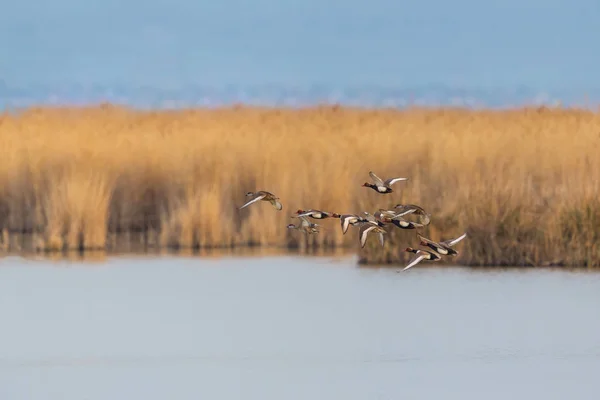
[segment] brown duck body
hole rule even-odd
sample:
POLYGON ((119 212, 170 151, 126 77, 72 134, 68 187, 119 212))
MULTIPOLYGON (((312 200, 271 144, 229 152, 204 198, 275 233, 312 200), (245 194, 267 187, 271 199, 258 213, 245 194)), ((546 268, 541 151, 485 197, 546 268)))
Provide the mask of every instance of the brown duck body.
POLYGON ((238 209, 242 209, 256 202, 261 201, 267 201, 271 203, 271 204, 276 210, 281 211, 283 207, 278 197, 271 193, 267 191, 259 191, 255 192, 247 192, 245 197, 255 197, 243 205, 238 209))
POLYGON ((302 217, 297 217, 301 220, 300 221, 299 225, 297 226, 293 224, 288 224, 287 228, 290 229, 294 229, 299 230, 306 234, 311 234, 320 232, 319 231, 319 225, 314 223, 311 223, 306 217, 300 216, 302 217))

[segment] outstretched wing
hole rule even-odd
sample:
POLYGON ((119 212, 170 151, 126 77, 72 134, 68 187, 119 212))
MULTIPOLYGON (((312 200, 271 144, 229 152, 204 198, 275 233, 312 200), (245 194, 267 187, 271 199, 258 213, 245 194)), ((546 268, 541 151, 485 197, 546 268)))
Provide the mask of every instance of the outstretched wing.
POLYGON ((419 255, 410 262, 402 271, 404 271, 412 267, 417 264, 424 259, 424 257, 423 255, 419 255))
POLYGON ((377 176, 374 172, 370 171, 369 174, 371 178, 377 186, 383 186, 384 184, 383 180, 377 176))
POLYGON ((365 218, 363 218, 368 222, 372 224, 377 224, 378 220, 377 222, 376 218, 369 213, 367 212, 363 212, 364 215, 365 213, 365 218))
POLYGON ((393 207, 398 210, 399 213, 405 213, 403 212, 410 213, 410 212, 417 213, 425 213, 425 210, 421 207, 417 205, 411 204, 404 204, 406 205, 401 204, 397 204, 397 205, 393 207))
POLYGON ((345 217, 341 217, 340 220, 343 234, 345 234, 346 233, 348 229, 350 224, 350 218, 351 220, 352 216, 347 216, 345 217))
POLYGON ((399 212, 394 215, 394 218, 398 217, 402 217, 409 214, 415 213, 418 210, 414 208, 409 208, 407 209, 401 209, 403 210, 399 212))
POLYGON ((427 238, 418 233, 417 234, 418 238, 424 242, 431 244, 437 247, 440 247, 438 243, 427 238))
POLYGON ((283 207, 280 201, 276 199, 274 199, 270 200, 270 202, 273 206, 275 208, 280 211, 281 211, 283 207))
POLYGON ((243 206, 239 207, 239 209, 242 209, 250 205, 251 204, 261 200, 264 198, 265 198, 266 194, 262 194, 244 204, 243 206))
POLYGON ((394 218, 397 214, 393 211, 389 210, 385 210, 380 208, 378 211, 380 214, 381 215, 382 215, 389 218, 394 218))
POLYGON ((386 186, 389 186, 399 181, 405 181, 409 179, 407 178, 400 177, 396 178, 392 178, 388 179, 384 182, 386 186))
POLYGON ((297 219, 298 217, 301 221, 301 226, 308 227, 312 226, 311 225, 311 222, 306 218, 308 217, 302 216, 298 216, 297 219))
POLYGON ((315 212, 315 210, 311 210, 313 209, 309 210, 308 210, 300 214, 297 214, 298 217, 307 217, 313 215, 315 212))
POLYGON ((364 248, 367 239, 368 233, 372 230, 376 228, 376 225, 371 224, 369 223, 365 223, 360 226, 359 230, 359 234, 361 246, 361 248, 364 248))
POLYGON ((452 246, 464 239, 467 235, 467 233, 464 233, 464 234, 457 238, 444 241, 442 243, 447 245, 448 246, 452 246))
POLYGON ((427 213, 420 213, 419 216, 420 223, 425 226, 430 224, 431 219, 431 214, 427 213))
POLYGON ((384 237, 384 233, 382 232, 378 232, 379 240, 380 243, 383 248, 384 246, 385 239, 384 237))

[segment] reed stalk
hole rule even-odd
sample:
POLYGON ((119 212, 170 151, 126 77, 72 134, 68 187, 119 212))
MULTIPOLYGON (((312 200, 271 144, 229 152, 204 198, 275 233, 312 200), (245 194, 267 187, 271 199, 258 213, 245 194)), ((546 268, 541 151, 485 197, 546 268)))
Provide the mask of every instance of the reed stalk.
POLYGON ((271 109, 251 107, 165 111, 140 111, 108 105, 83 108, 31 108, 19 113, 0 115, 0 229, 3 233, 2 246, 7 248, 10 234, 35 233, 38 250, 110 249, 114 233, 142 235, 147 246, 189 248, 268 246, 326 248, 355 247, 363 263, 404 263, 411 255, 402 250, 419 245, 414 232, 391 227, 387 243, 382 250, 374 235, 361 250, 356 227, 343 236, 337 219, 320 221, 323 231, 306 241, 301 232, 286 229, 295 210, 312 208, 341 213, 373 212, 400 203, 419 204, 432 214, 432 222, 421 232, 432 240, 451 238, 467 232, 469 237, 457 246, 461 254, 451 262, 470 265, 600 265, 600 112, 571 109, 526 108, 502 111, 451 109, 370 110, 329 106, 300 109, 271 109), (393 194, 382 195, 360 185, 368 180, 369 169, 383 178, 403 175, 411 180, 394 184, 393 194), (285 206, 280 213, 264 201, 239 211, 247 191, 268 190, 278 195, 285 206))

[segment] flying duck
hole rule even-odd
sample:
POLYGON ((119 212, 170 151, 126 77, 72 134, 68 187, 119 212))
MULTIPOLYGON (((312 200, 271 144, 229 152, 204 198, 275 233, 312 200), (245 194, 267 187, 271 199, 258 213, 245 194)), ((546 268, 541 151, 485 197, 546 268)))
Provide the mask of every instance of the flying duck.
POLYGON ((369 183, 365 182, 362 186, 371 188, 377 192, 382 194, 386 194, 394 192, 390 186, 399 181, 405 181, 409 179, 400 177, 396 178, 392 178, 385 180, 385 181, 378 177, 374 172, 370 171, 369 174, 374 183, 374 184, 369 183))
POLYGON ((441 258, 441 256, 433 251, 417 249, 414 249, 410 247, 406 247, 405 251, 415 253, 417 256, 401 271, 404 271, 412 267, 417 264, 423 260, 432 261, 439 261, 441 258))
POLYGON ((445 240, 445 241, 436 242, 426 238, 419 234, 417 234, 420 240, 420 245, 429 247, 436 252, 442 255, 446 255, 455 256, 459 254, 459 252, 451 247, 452 246, 464 239, 467 235, 465 232, 464 234, 454 239, 445 240))
POLYGON ((247 192, 246 197, 256 196, 252 199, 243 205, 238 209, 242 209, 258 201, 269 201, 273 206, 277 210, 281 211, 283 207, 278 197, 271 193, 266 191, 258 191, 256 192, 247 192))

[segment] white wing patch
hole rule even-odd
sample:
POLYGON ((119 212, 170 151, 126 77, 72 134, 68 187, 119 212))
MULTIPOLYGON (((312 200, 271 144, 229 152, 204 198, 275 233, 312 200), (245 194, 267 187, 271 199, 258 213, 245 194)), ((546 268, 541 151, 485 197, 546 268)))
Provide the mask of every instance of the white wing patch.
POLYGON ((412 208, 413 209, 409 209, 406 211, 401 212, 397 214, 396 214, 394 218, 397 217, 402 217, 406 215, 411 214, 417 211, 416 209, 412 208))
POLYGON ((467 235, 467 233, 464 233, 464 234, 457 238, 449 240, 445 242, 448 246, 452 246, 464 239, 467 235))
POLYGON ((399 181, 405 181, 409 179, 407 178, 393 178, 386 180, 386 182, 384 182, 388 185, 391 185, 399 181))
POLYGON ((365 225, 361 226, 361 227, 359 231, 360 237, 361 245, 364 249, 368 235, 368 233, 377 227, 374 225, 369 226, 365 225))
POLYGON ((423 257, 425 256, 422 255, 418 256, 409 263, 402 271, 404 271, 412 267, 417 264, 425 258, 423 257))
POLYGON ((344 235, 347 231, 349 226, 350 220, 351 217, 347 217, 342 220, 342 229, 344 235))

